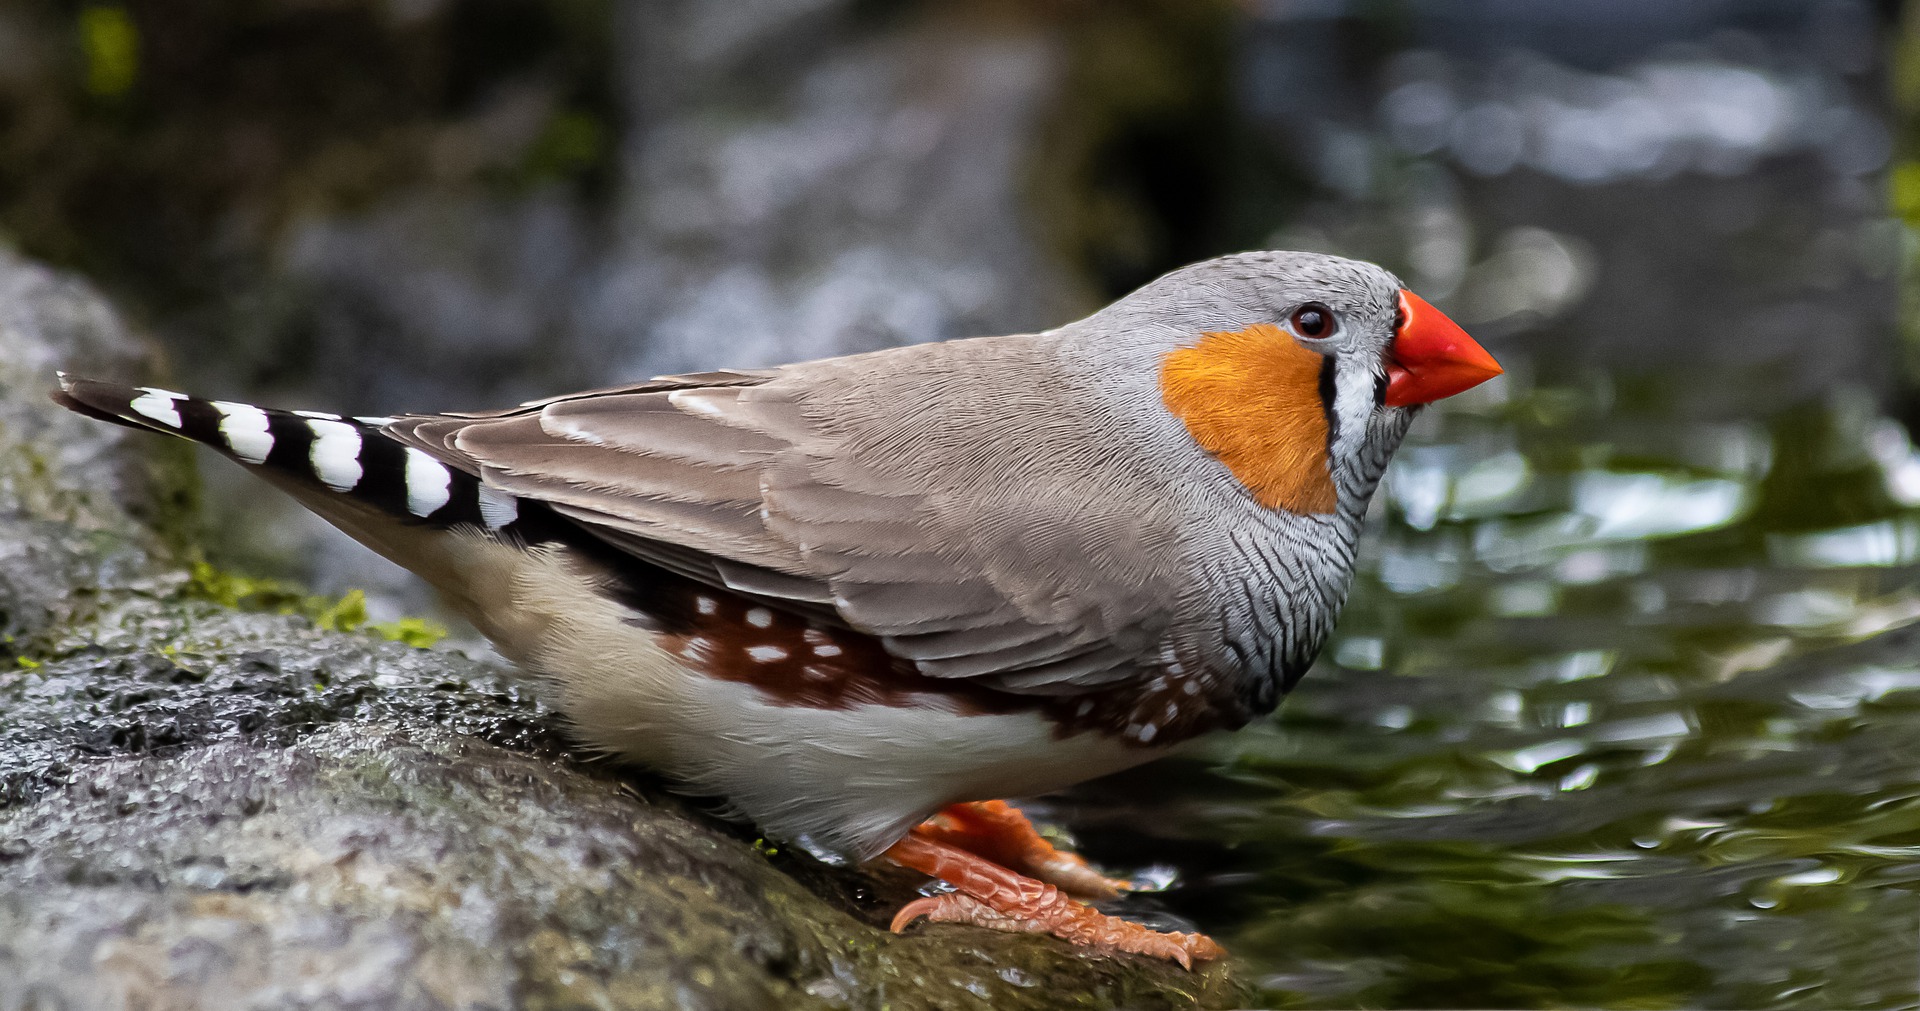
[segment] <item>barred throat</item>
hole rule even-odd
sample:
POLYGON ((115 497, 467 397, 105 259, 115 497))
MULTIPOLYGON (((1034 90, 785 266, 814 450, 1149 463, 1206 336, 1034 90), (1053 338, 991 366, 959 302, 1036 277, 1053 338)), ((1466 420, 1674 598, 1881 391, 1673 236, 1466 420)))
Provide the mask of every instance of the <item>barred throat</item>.
POLYGON ((1232 569, 1244 577, 1219 589, 1221 641, 1231 663, 1244 673, 1242 705, 1251 717, 1270 712, 1313 664, 1332 631, 1347 598, 1356 565, 1359 539, 1370 501, 1417 411, 1380 408, 1385 380, 1369 368, 1327 369, 1322 372, 1322 393, 1329 421, 1330 467, 1339 494, 1337 511, 1316 515, 1260 514, 1231 534, 1231 542, 1242 563, 1232 569))
POLYGON ((161 389, 74 378, 62 373, 55 401, 81 414, 145 430, 175 435, 204 443, 243 464, 363 502, 403 522, 443 528, 466 524, 511 536, 523 533, 523 500, 483 484, 478 478, 381 434, 393 418, 349 417, 321 412, 275 410, 242 403, 201 399, 161 389))
POLYGON ((1234 531, 1229 540, 1240 564, 1227 567, 1237 576, 1217 589, 1219 644, 1239 676, 1233 680, 1242 688, 1240 703, 1249 719, 1272 711, 1312 665, 1328 638, 1344 604, 1354 567, 1358 525, 1343 514, 1306 517, 1281 517, 1263 528, 1250 525, 1234 531))
POLYGON ((1251 577, 1243 582, 1244 598, 1222 594, 1228 604, 1221 617, 1224 647, 1246 674, 1243 704, 1253 716, 1270 712, 1306 673, 1329 638, 1347 598, 1356 566, 1359 540, 1370 501, 1418 409, 1378 409, 1385 382, 1366 369, 1338 375, 1330 409, 1333 473, 1340 495, 1337 513, 1308 516, 1269 515, 1267 525, 1249 525, 1235 532, 1231 539, 1251 577))

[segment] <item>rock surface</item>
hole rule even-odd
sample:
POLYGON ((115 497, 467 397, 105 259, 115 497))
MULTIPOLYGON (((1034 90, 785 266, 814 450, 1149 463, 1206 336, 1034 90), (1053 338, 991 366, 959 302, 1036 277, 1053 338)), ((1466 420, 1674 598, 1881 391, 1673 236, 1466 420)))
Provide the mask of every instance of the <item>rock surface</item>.
POLYGON ((191 502, 177 480, 184 459, 170 443, 67 415, 42 392, 58 366, 138 374, 143 352, 109 310, 81 284, 0 254, 0 651, 0 1007, 283 1008, 954 1008, 1231 1006, 1239 995, 1222 966, 1194 974, 1154 961, 1084 955, 1052 940, 940 925, 891 936, 880 925, 916 884, 912 876, 832 869, 756 842, 747 830, 708 819, 646 781, 571 754, 558 721, 509 672, 463 656, 317 628, 307 617, 226 608, 182 564, 176 542, 191 502))

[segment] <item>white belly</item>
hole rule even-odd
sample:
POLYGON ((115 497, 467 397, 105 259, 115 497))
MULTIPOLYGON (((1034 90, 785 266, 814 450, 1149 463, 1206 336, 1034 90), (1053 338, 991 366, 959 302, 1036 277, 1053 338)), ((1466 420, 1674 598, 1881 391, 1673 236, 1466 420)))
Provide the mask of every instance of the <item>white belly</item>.
POLYGON ((1056 739, 1053 724, 1038 713, 972 715, 956 712, 942 696, 921 696, 927 704, 908 707, 862 704, 833 709, 777 704, 752 685, 720 680, 689 669, 658 643, 656 634, 631 623, 632 613, 591 589, 591 579, 564 550, 522 551, 474 538, 467 560, 467 599, 459 601, 509 657, 551 681, 556 702, 589 745, 660 771, 692 792, 720 797, 772 836, 860 859, 872 857, 940 807, 959 801, 1042 793, 1151 760, 1165 751, 1131 746, 1096 732, 1056 739))
POLYGON ((956 801, 1043 793, 1158 756, 1095 733, 1055 740, 1051 723, 1036 713, 966 716, 946 709, 861 705, 841 710, 770 704, 756 688, 684 671, 668 697, 650 698, 640 692, 627 692, 617 701, 604 695, 580 715, 591 713, 591 729, 581 727, 596 744, 659 769, 702 793, 718 794, 770 834, 864 859, 875 854, 939 808, 956 801))

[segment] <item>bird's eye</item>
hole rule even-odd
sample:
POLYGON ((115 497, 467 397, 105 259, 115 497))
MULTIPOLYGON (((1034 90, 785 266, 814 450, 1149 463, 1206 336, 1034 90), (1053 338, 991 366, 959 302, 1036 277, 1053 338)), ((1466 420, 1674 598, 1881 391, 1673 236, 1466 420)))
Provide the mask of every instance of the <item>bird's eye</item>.
POLYGON ((1310 339, 1320 339, 1328 336, 1335 330, 1335 317, 1330 309, 1320 303, 1307 303, 1294 311, 1289 320, 1292 329, 1298 336, 1310 339))

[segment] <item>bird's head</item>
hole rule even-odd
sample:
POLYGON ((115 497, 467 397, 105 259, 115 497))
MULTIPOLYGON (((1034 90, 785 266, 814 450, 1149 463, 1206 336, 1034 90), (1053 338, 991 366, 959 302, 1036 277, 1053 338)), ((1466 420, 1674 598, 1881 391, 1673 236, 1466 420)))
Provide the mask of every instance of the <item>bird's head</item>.
POLYGON ((1197 443, 1216 457, 1266 506, 1305 513, 1333 512, 1343 497, 1364 504, 1417 408, 1467 390, 1503 372, 1499 364, 1454 322, 1404 286, 1388 271, 1368 263, 1314 253, 1259 252, 1212 259, 1169 274, 1113 307, 1128 317, 1148 311, 1172 349, 1160 352, 1160 397, 1197 443))

